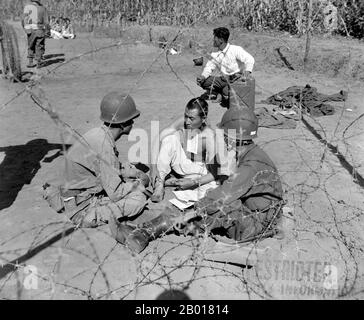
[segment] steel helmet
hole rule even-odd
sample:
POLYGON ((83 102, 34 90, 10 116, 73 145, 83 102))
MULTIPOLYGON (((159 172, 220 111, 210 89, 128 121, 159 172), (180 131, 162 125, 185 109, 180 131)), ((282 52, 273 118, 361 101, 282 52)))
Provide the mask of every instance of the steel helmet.
POLYGON ((224 114, 221 121, 218 126, 220 128, 224 130, 224 135, 226 135, 230 138, 237 140, 250 140, 257 137, 258 124, 258 120, 254 113, 250 108, 246 107, 243 108, 239 107, 235 107, 227 110, 224 114))
POLYGON ((128 95, 117 92, 110 92, 104 96, 101 102, 100 108, 101 112, 100 119, 105 122, 115 124, 123 123, 135 118, 140 115, 140 111, 136 109, 135 103, 132 97, 128 95))

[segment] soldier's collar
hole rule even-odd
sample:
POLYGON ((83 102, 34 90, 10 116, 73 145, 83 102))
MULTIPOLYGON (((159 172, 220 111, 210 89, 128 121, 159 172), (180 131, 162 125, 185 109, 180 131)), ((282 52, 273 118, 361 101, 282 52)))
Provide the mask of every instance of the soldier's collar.
POLYGON ((257 146, 254 142, 253 143, 239 147, 236 150, 236 159, 237 163, 242 159, 244 158, 247 153, 251 151, 251 150, 257 146))
POLYGON ((104 124, 103 123, 102 127, 101 127, 109 138, 113 145, 117 144, 116 143, 113 136, 112 135, 109 129, 109 127, 104 124))
POLYGON ((227 51, 230 46, 230 43, 227 43, 226 47, 222 50, 219 50, 223 53, 226 54, 227 51))

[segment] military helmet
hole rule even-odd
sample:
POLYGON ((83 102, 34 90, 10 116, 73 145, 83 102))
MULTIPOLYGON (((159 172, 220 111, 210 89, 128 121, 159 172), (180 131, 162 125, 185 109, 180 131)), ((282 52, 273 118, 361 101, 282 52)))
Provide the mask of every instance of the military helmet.
POLYGON ((124 123, 140 115, 140 111, 136 109, 135 103, 132 97, 128 95, 117 92, 110 92, 104 96, 101 102, 100 109, 101 113, 100 118, 103 121, 108 123, 117 124, 124 123))
POLYGON ((221 121, 218 126, 220 128, 224 130, 224 134, 230 138, 236 140, 250 140, 257 137, 258 124, 258 120, 254 113, 250 108, 246 107, 234 107, 227 110, 224 114, 221 121))

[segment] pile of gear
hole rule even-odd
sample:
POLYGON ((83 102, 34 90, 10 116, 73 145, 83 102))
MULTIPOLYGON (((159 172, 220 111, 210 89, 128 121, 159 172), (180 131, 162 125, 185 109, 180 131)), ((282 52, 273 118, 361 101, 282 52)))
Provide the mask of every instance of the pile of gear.
POLYGON ((318 92, 316 88, 311 86, 308 84, 305 86, 295 86, 289 87, 285 90, 271 96, 262 102, 263 103, 271 104, 279 106, 281 109, 285 110, 290 109, 295 107, 299 108, 301 107, 303 111, 309 114, 314 117, 316 117, 334 114, 335 111, 333 106, 326 103, 332 101, 346 101, 348 96, 347 91, 342 90, 338 93, 330 95, 323 94, 318 92))

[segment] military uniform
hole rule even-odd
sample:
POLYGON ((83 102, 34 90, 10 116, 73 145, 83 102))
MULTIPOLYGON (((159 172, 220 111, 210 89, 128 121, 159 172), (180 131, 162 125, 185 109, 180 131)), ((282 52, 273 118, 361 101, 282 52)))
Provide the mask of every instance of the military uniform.
POLYGON ((253 143, 248 145, 243 153, 237 155, 237 166, 234 173, 219 187, 208 192, 205 197, 195 204, 195 207, 203 218, 198 224, 202 229, 207 229, 211 231, 222 228, 228 237, 239 241, 258 235, 268 227, 273 227, 280 217, 283 194, 281 182, 275 165, 265 152, 258 146, 253 143))
POLYGON ((39 2, 33 0, 26 4, 24 8, 22 23, 24 29, 27 35, 28 45, 28 58, 33 60, 34 56, 38 62, 38 64, 41 60, 45 51, 45 45, 46 29, 48 25, 48 16, 46 8, 39 2))
POLYGON ((68 151, 66 157, 66 162, 64 174, 67 182, 62 186, 57 188, 53 187, 46 188, 46 193, 45 197, 53 208, 59 212, 64 212, 74 223, 79 224, 84 227, 95 227, 107 222, 112 214, 116 219, 125 216, 133 216, 138 214, 142 211, 146 204, 145 188, 142 182, 136 178, 127 178, 120 175, 126 171, 125 167, 133 167, 127 164, 122 167, 119 161, 115 142, 106 125, 101 126, 103 127, 91 129, 81 138, 81 142, 77 141, 68 151))

